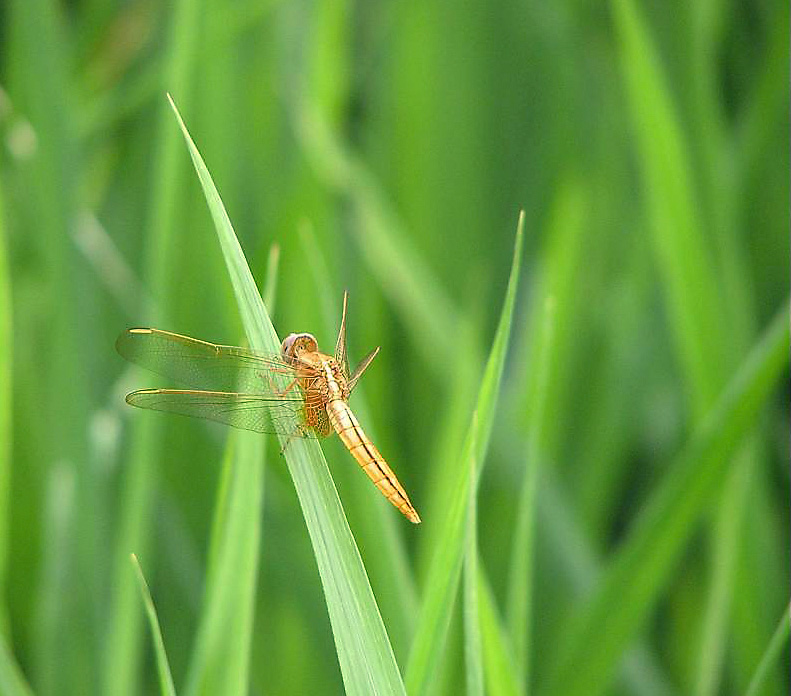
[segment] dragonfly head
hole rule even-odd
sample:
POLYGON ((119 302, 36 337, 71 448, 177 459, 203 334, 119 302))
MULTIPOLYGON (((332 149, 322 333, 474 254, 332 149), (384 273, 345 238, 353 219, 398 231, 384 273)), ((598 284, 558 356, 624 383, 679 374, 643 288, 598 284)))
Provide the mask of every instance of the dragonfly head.
POLYGON ((292 333, 283 340, 281 347, 282 354, 286 357, 299 357, 302 352, 314 352, 318 350, 318 345, 314 335, 307 333, 292 333))

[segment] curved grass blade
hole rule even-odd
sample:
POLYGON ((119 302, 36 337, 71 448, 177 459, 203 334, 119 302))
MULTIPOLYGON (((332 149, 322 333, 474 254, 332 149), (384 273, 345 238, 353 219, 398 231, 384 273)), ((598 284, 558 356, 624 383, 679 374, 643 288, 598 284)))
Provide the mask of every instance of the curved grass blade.
MULTIPOLYGON (((316 559, 324 591, 344 683, 347 694, 404 694, 404 686, 374 596, 321 449, 315 441, 296 439, 291 441, 285 451, 285 458, 300 501, 316 559)), ((269 353, 279 351, 280 344, 214 183, 172 100, 171 104, 183 134, 212 215, 247 337, 251 348, 269 353)))
MULTIPOLYGON (((704 97, 695 101, 692 117, 702 152, 702 183, 697 181, 678 106, 674 101, 667 74, 647 23, 633 0, 617 0, 612 3, 614 23, 621 46, 628 101, 636 131, 655 252, 680 363, 693 416, 693 427, 709 411, 729 376, 753 338, 756 309, 747 280, 750 271, 734 241, 738 236, 734 228, 739 200, 734 170, 711 156, 723 151, 725 133, 708 108, 716 102, 704 97), (708 199, 708 206, 697 201, 699 188, 708 199)), ((702 616, 698 654, 696 696, 712 696, 718 692, 730 635, 731 609, 741 552, 740 535, 751 496, 761 490, 747 485, 760 470, 761 452, 753 435, 743 445, 728 476, 710 533, 711 573, 702 616)), ((696 61, 691 74, 703 93, 702 71, 707 63, 696 61)), ((707 42, 705 22, 696 22, 696 40, 707 42)))
POLYGON ((745 696, 758 696, 762 693, 762 689, 773 666, 780 660, 783 653, 783 649, 787 642, 791 631, 791 604, 785 610, 765 652, 748 687, 745 696))
POLYGON ((754 424, 760 410, 788 363, 789 337, 789 310, 787 304, 748 357, 712 411, 670 468, 662 486, 645 507, 603 578, 598 590, 585 610, 573 618, 574 623, 566 633, 570 638, 545 692, 553 696, 596 695, 605 690, 625 648, 646 619, 676 562, 681 551, 692 535, 729 463, 729 457, 754 424))
POLYGON ((430 690, 432 676, 438 673, 459 582, 465 543, 465 521, 470 487, 476 487, 488 448, 510 335, 519 274, 523 238, 524 214, 520 214, 508 286, 498 326, 479 391, 476 409, 479 427, 474 447, 471 435, 467 437, 462 452, 456 481, 447 483, 453 490, 445 518, 442 522, 442 540, 433 559, 427 580, 419 622, 411 652, 407 672, 408 692, 414 696, 426 693, 430 690), (472 457, 479 463, 477 477, 473 475, 469 462, 472 457))
POLYGON ((154 642, 161 693, 167 696, 175 696, 175 690, 158 619, 150 592, 137 557, 131 553, 131 558, 137 578, 154 642))

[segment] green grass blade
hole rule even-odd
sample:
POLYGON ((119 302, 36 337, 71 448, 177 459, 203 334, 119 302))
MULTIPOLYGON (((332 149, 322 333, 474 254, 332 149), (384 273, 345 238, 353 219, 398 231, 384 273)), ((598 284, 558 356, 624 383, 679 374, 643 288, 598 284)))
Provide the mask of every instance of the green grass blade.
POLYGON ((487 692, 492 696, 517 696, 523 692, 520 688, 508 638, 499 615, 493 593, 483 568, 479 561, 479 577, 478 586, 480 617, 486 681, 487 692))
POLYGON ((534 366, 536 378, 532 401, 528 414, 526 463, 518 507, 516 526, 513 538, 508 594, 508 608, 509 626, 520 683, 530 685, 529 657, 530 653, 530 628, 532 620, 534 544, 535 539, 536 501, 543 449, 541 429, 544 422, 545 398, 548 389, 549 367, 553 346, 555 322, 554 297, 548 297, 544 303, 538 354, 538 364, 534 366))
MULTIPOLYGON (((586 529, 580 525, 564 492, 552 472, 545 470, 541 483, 541 494, 538 498, 539 526, 546 538, 543 544, 552 549, 561 567, 562 580, 570 587, 570 594, 566 596, 573 602, 578 602, 580 597, 589 596, 602 576, 601 561, 586 537, 586 529)), ((627 692, 640 696, 671 696, 674 692, 656 654, 651 650, 647 641, 638 641, 624 657, 621 674, 627 692)))
POLYGON ((181 118, 172 98, 167 96, 187 144, 189 153, 201 184, 218 236, 222 253, 226 263, 241 316, 243 326, 251 347, 259 350, 278 353, 280 349, 280 344, 257 287, 222 201, 210 175, 181 118))
POLYGON ((762 689, 772 669, 783 656, 783 650, 787 643, 791 632, 791 604, 784 612, 761 660, 757 667, 756 671, 749 684, 745 696, 758 696, 762 693, 762 689))
POLYGON ((203 610, 185 694, 235 695, 247 693, 250 649, 261 532, 264 451, 262 438, 254 433, 234 432, 230 438, 223 473, 225 484, 221 486, 212 533, 212 550, 209 563, 203 610))
POLYGON ((676 562, 680 552, 691 537, 718 483, 727 472, 728 458, 754 424, 760 410, 788 362, 789 338, 789 312, 787 306, 773 322, 729 385, 713 410, 669 469, 663 484, 642 511, 587 608, 574 619, 566 649, 558 663, 547 690, 552 695, 599 694, 605 690, 625 648, 646 619, 676 562))
POLYGON ((90 690, 96 679, 96 653, 85 642, 72 640, 75 623, 82 623, 88 633, 102 629, 92 605, 102 585, 102 558, 96 555, 100 527, 94 477, 89 469, 85 436, 93 395, 84 387, 92 366, 100 354, 88 317, 96 307, 80 280, 81 262, 69 237, 77 217, 82 160, 73 132, 75 107, 68 68, 73 57, 64 7, 50 0, 5 2, 3 23, 11 58, 4 68, 10 92, 35 137, 35 153, 16 188, 21 201, 27 200, 25 217, 29 216, 29 240, 37 256, 36 273, 43 281, 38 291, 50 315, 42 323, 38 340, 28 346, 40 377, 24 385, 39 402, 38 422, 27 424, 32 436, 45 442, 39 467, 57 469, 74 484, 75 505, 67 512, 74 517, 57 519, 55 506, 45 509, 43 525, 50 530, 61 524, 66 548, 56 549, 49 543, 41 543, 42 571, 35 584, 39 587, 35 655, 36 686, 44 693, 90 690), (57 350, 47 352, 43 346, 57 346, 57 350), (59 601, 62 594, 69 596, 69 602, 59 601))
POLYGON ((707 246, 698 209, 695 202, 691 168, 680 125, 660 65, 660 59, 632 0, 612 0, 612 12, 621 43, 622 63, 643 165, 644 187, 659 266, 662 273, 674 335, 687 379, 687 394, 698 416, 705 413, 721 387, 722 353, 729 343, 721 340, 724 319, 710 250, 707 246))
MULTIPOLYGON (((5 598, 6 583, 8 563, 10 488, 12 460, 12 387, 13 383, 12 366, 12 322, 11 281, 6 252, 6 234, 2 190, 0 190, 0 598, 5 598)), ((0 600, 0 635, 5 631, 7 618, 4 601, 0 600)))
POLYGON ((161 693, 167 696, 175 696, 175 689, 156 611, 149 589, 137 557, 132 553, 131 558, 148 619, 154 644, 161 693))
MULTIPOLYGON (((711 406, 729 374, 727 370, 735 366, 752 338, 755 309, 751 296, 747 255, 743 254, 735 224, 744 213, 739 208, 744 197, 738 195, 738 174, 730 164, 730 154, 718 92, 716 61, 710 59, 714 49, 709 45, 717 24, 711 7, 693 16, 693 61, 690 72, 696 96, 691 105, 694 146, 685 140, 683 114, 673 97, 670 80, 649 26, 634 0, 617 0, 611 5, 622 52, 622 63, 637 141, 656 254, 688 397, 695 425, 711 406), (696 168, 692 153, 701 152, 701 163, 696 168)), ((750 438, 739 452, 717 508, 724 512, 711 524, 711 570, 702 613, 695 694, 701 696, 717 694, 730 634, 732 600, 740 551, 739 537, 749 502, 750 481, 760 469, 761 457, 756 438, 750 438)))
MULTIPOLYGON (((316 441, 295 438, 285 450, 285 458, 301 504, 321 578, 346 691, 350 694, 404 694, 403 683, 378 608, 321 449, 316 441)), ((252 348, 267 352, 279 352, 280 344, 221 200, 207 169, 174 105, 173 107, 209 205, 249 343, 252 348)))
MULTIPOLYGON (((364 523, 356 536, 359 545, 365 554, 366 547, 371 551, 366 558, 368 571, 375 585, 380 588, 379 605, 388 626, 388 632, 397 657, 406 656, 412 637, 418 605, 417 591, 403 537, 399 532, 400 519, 392 515, 391 506, 385 501, 377 498, 372 505, 366 503, 368 512, 363 518, 364 523)), ((323 321, 328 334, 332 336, 340 322, 339 306, 336 299, 342 295, 334 285, 318 241, 311 227, 306 221, 300 225, 301 247, 315 280, 323 321)), ((355 389, 353 408, 360 421, 367 424, 372 422, 365 397, 364 384, 355 389)), ((364 476, 355 476, 353 480, 357 499, 370 500, 370 482, 364 476)), ((376 441, 377 433, 366 424, 366 432, 376 441)))
POLYGON ((195 647, 192 653, 185 694, 244 694, 248 691, 250 654, 259 562, 265 452, 262 437, 250 433, 233 431, 229 438, 222 473, 212 531, 204 603, 195 647))
POLYGON ((5 696, 33 696, 33 691, 27 683, 8 646, 4 635, 0 631, 0 692, 5 696))
MULTIPOLYGON (((141 626, 135 584, 128 572, 128 555, 131 551, 143 556, 148 545, 152 500, 159 468, 164 424, 159 419, 139 419, 132 428, 127 478, 122 495, 119 528, 116 541, 112 583, 113 595, 104 661, 104 691, 121 696, 136 693, 139 673, 141 626)), ((156 121, 156 161, 152 177, 152 196, 147 234, 144 271, 147 288, 156 303, 154 308, 146 308, 151 324, 156 326, 175 304, 171 285, 176 272, 177 256, 189 242, 179 234, 181 194, 185 169, 178 158, 180 144, 169 122, 170 116, 163 104, 156 121)), ((200 6, 193 0, 179 0, 172 4, 162 69, 164 82, 177 93, 190 94, 196 61, 200 28, 200 6)))
MULTIPOLYGON (((464 562, 464 626, 466 681, 466 693, 470 696, 484 696, 484 682, 479 602, 478 593, 479 574, 478 570, 477 509, 477 486, 471 485, 468 492, 466 543, 464 562)), ((477 448, 477 415, 474 414, 471 438, 473 454, 477 448)), ((477 471, 477 465, 474 455, 470 460, 470 476, 474 481, 477 471)))
POLYGON ((702 618, 702 637, 698 650, 698 670, 694 696, 716 696, 719 692, 731 622, 731 606, 747 507, 753 489, 752 482, 756 473, 755 466, 759 450, 755 447, 756 441, 753 436, 741 449, 734 458, 733 466, 723 487, 721 501, 717 506, 712 532, 712 568, 709 586, 706 591, 706 606, 702 618))
POLYGON ((413 695, 424 694, 430 689, 432 676, 438 671, 457 591, 465 545, 465 517, 469 487, 478 485, 468 465, 471 457, 479 463, 479 469, 483 466, 492 428, 510 334, 521 260, 524 219, 523 213, 519 220, 508 287, 498 326, 478 395, 476 410, 479 426, 475 449, 469 435, 463 447, 457 480, 447 482, 453 491, 445 518, 441 522, 441 543, 437 549, 430 569, 417 630, 410 655, 407 676, 408 692, 413 695))
MULTIPOLYGON (((255 609, 254 601, 258 574, 264 478, 265 450, 262 438, 257 434, 235 431, 229 436, 212 531, 203 610, 185 693, 190 694, 244 694, 248 691, 250 650, 255 609)), ((269 255, 264 297, 267 306, 273 307, 280 248, 273 246, 269 255)))

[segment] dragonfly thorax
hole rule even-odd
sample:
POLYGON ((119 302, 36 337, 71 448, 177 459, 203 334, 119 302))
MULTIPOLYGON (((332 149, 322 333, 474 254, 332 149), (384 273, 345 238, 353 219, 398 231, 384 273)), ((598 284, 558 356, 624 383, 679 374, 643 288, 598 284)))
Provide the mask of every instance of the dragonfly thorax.
POLYGON ((323 400, 342 399, 347 401, 349 394, 347 376, 342 368, 332 356, 319 352, 317 342, 314 336, 308 333, 292 333, 284 339, 281 348, 283 357, 293 360, 297 378, 304 390, 323 400))

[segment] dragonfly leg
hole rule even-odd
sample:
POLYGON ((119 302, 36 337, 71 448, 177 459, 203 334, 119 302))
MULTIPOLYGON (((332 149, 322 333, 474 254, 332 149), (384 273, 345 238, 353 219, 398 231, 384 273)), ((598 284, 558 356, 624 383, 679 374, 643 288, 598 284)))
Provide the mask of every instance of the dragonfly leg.
POLYGON ((286 441, 281 448, 280 453, 282 455, 284 455, 286 449, 292 440, 296 438, 302 438, 306 436, 306 432, 304 428, 298 425, 291 434, 287 437, 286 441))
POLYGON ((278 389, 271 376, 272 375, 266 375, 269 385, 271 389, 276 395, 280 397, 284 396, 296 386, 297 386, 298 382, 296 378, 292 379, 290 383, 282 390, 278 389))

